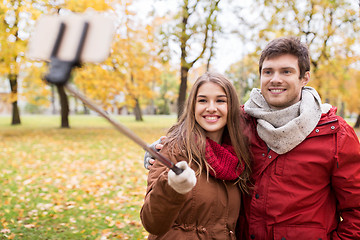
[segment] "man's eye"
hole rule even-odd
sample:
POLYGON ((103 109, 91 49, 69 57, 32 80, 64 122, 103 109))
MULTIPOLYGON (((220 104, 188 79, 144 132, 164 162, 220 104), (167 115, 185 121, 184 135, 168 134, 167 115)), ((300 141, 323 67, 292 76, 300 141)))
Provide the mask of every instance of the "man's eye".
POLYGON ((264 71, 263 74, 266 75, 270 75, 271 73, 271 71, 264 71))

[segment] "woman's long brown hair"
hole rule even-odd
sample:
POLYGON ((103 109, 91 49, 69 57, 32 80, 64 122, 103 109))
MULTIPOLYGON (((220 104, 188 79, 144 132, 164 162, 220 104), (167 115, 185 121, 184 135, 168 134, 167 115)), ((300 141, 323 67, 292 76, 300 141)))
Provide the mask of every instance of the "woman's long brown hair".
POLYGON ((200 175, 205 167, 207 175, 208 177, 210 166, 205 159, 206 136, 204 129, 195 121, 195 110, 196 98, 199 87, 203 84, 209 82, 215 83, 223 88, 227 97, 227 108, 228 112, 227 117, 227 123, 225 131, 227 131, 239 161, 238 167, 242 167, 244 170, 237 181, 240 187, 243 192, 248 192, 248 183, 251 171, 250 165, 251 157, 248 140, 243 131, 245 122, 241 113, 239 100, 234 87, 228 79, 222 75, 217 73, 205 73, 197 79, 192 88, 187 99, 184 110, 178 122, 169 129, 167 136, 166 143, 170 152, 169 155, 176 158, 179 154, 188 159, 189 165, 196 164, 197 168, 197 175, 200 175), (242 166, 243 162, 239 160, 242 159, 245 164, 242 166))

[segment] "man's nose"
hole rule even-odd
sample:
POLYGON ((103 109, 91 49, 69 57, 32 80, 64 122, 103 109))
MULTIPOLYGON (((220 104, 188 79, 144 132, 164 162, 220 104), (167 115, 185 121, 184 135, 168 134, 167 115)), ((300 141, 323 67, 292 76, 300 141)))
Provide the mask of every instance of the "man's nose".
POLYGON ((278 83, 282 81, 281 77, 279 72, 275 72, 272 77, 271 80, 272 83, 278 83))

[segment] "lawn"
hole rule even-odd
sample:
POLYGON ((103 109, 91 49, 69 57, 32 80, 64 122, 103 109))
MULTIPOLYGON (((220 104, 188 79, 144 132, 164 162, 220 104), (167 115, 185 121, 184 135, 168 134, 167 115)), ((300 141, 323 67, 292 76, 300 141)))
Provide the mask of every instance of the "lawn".
MULTIPOLYGON (((118 132, 104 119, 94 116, 70 116, 71 129, 60 129, 60 120, 58 116, 42 116, 23 116, 21 126, 10 126, 10 117, 0 117, 0 239, 93 239, 97 240, 114 239, 145 239, 147 235, 140 222, 139 214, 145 192, 147 172, 143 166, 143 150, 127 138, 118 132)), ((165 134, 167 129, 177 120, 175 116, 145 116, 143 122, 135 122, 133 116, 115 117, 120 122, 131 129, 148 143, 152 142, 165 134)))
MULTIPOLYGON (((147 172, 143 166, 143 158, 144 150, 117 131, 104 119, 94 116, 70 116, 71 129, 60 129, 60 120, 58 116, 23 116, 21 126, 10 126, 10 117, 0 117, 0 239, 138 239, 145 239, 147 235, 140 222, 139 214, 145 192, 147 172)), ((143 122, 136 122, 133 116, 115 117, 120 122, 131 129, 149 144, 165 133, 168 128, 177 120, 175 116, 145 116, 143 122)))

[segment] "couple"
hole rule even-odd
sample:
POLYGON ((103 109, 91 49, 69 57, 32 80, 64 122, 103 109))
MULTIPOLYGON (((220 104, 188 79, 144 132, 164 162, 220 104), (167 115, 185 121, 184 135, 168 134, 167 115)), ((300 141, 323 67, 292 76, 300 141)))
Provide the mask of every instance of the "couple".
POLYGON ((354 130, 340 117, 335 114, 336 108, 322 102, 316 90, 306 86, 310 79, 310 61, 307 47, 296 38, 289 37, 272 40, 262 52, 259 63, 261 89, 253 89, 248 100, 241 109, 234 88, 228 80, 221 75, 207 72, 197 80, 191 90, 184 113, 176 124, 169 130, 161 152, 185 171, 177 175, 156 161, 149 167, 148 186, 144 204, 140 213, 144 228, 150 232, 149 239, 255 239, 262 240, 279 239, 283 240, 332 239, 360 239, 360 144, 354 130))

